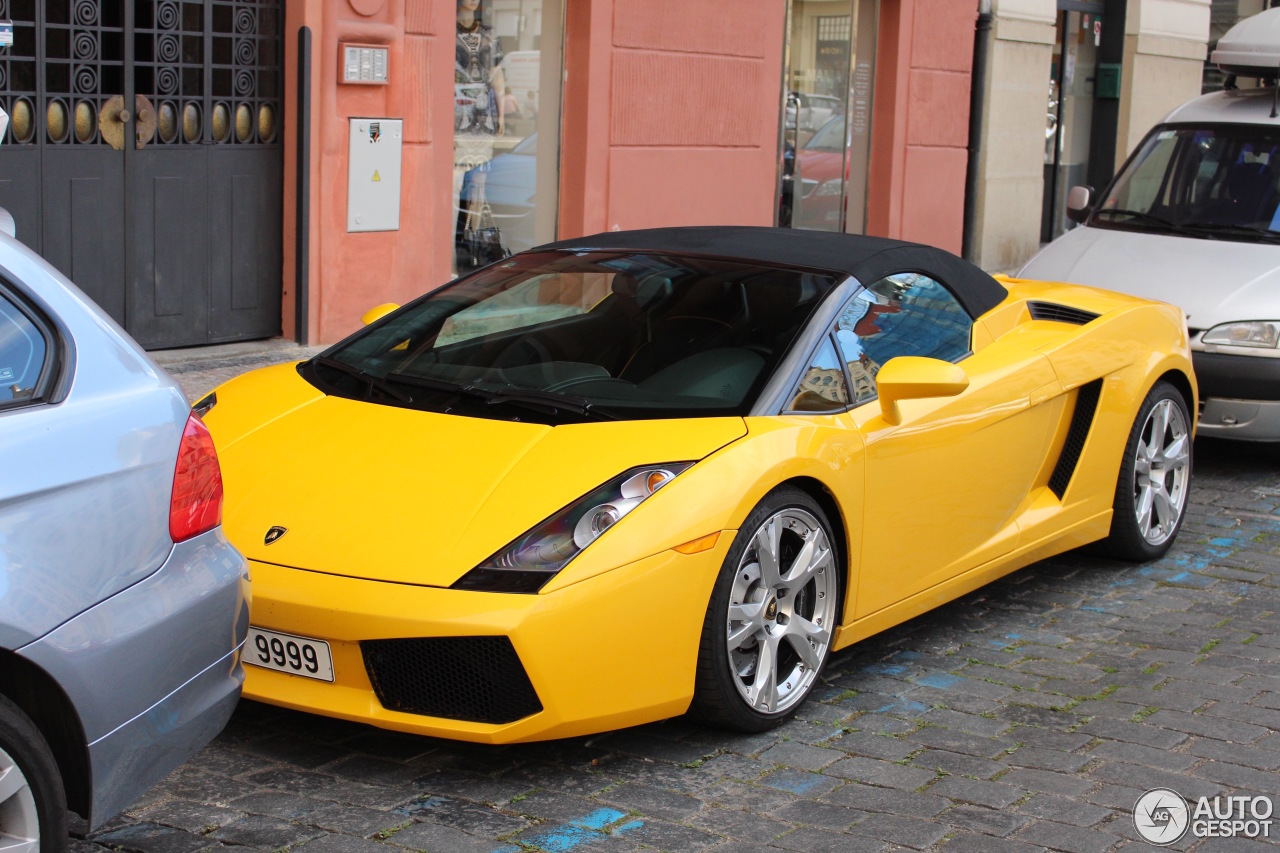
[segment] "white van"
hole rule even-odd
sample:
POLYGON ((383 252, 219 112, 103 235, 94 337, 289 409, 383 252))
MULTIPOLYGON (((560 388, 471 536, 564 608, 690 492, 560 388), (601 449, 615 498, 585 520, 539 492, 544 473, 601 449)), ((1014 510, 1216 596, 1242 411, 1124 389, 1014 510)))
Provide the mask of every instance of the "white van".
POLYGON ((1201 96, 1176 109, 1147 135, 1103 193, 1093 200, 1089 187, 1072 188, 1067 214, 1080 225, 1046 247, 1021 270, 1020 276, 1093 285, 1181 305, 1187 317, 1202 408, 1198 434, 1255 441, 1280 441, 1280 90, 1280 11, 1277 7, 1242 21, 1223 36, 1212 58, 1228 75, 1228 90, 1201 96), (1261 79, 1261 88, 1235 88, 1237 80, 1261 79))

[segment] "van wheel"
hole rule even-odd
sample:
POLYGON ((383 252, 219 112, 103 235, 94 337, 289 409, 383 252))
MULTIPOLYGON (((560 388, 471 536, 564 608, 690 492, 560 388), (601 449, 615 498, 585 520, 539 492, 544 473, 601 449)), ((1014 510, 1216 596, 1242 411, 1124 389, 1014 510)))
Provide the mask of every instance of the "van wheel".
POLYGON ((66 800, 61 776, 51 752, 41 733, 23 711, 5 697, 0 696, 0 849, 36 850, 42 853, 62 853, 67 850, 68 829, 66 800))

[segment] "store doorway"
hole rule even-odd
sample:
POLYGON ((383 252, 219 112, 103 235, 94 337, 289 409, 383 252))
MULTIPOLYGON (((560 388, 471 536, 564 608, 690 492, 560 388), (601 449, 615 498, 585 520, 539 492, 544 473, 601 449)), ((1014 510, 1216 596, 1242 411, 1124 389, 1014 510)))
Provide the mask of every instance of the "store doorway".
POLYGON ((792 0, 788 3, 782 99, 777 224, 782 227, 861 234, 865 227, 867 176, 870 147, 870 124, 874 61, 877 3, 872 0, 792 0))
POLYGON ((1048 243, 1072 226, 1066 215, 1066 200, 1071 187, 1088 183, 1099 53, 1102 37, 1104 3, 1060 0, 1047 106, 1044 166, 1044 198, 1041 241, 1048 243))
POLYGON ((16 216, 18 238, 51 261, 147 348, 175 347, 273 336, 281 332, 282 218, 281 76, 283 9, 279 0, 0 0, 0 16, 14 22, 14 45, 0 52, 0 103, 13 118, 0 150, 0 204, 16 216))

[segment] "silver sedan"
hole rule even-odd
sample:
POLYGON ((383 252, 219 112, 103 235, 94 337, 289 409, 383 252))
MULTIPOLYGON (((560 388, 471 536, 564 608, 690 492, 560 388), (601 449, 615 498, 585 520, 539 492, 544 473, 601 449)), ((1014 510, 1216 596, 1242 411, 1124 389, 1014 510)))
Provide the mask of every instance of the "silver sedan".
POLYGON ((188 407, 177 385, 97 306, 48 264, 8 235, 0 232, 0 850, 57 851, 67 848, 67 807, 98 827, 214 737, 226 723, 238 699, 243 678, 239 653, 247 632, 249 587, 246 563, 227 541, 220 528, 222 488, 218 459, 208 432, 188 407))

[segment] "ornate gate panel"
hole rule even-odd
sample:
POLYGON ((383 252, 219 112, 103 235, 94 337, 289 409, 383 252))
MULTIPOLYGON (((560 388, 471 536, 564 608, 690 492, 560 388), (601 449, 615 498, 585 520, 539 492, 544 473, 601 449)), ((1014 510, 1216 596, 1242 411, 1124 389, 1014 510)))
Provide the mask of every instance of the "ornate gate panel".
POLYGON ((20 236, 63 270, 147 347, 179 346, 278 334, 280 327, 282 151, 280 141, 282 7, 277 0, 0 0, 0 15, 15 19, 15 46, 0 60, 0 101, 16 118, 0 153, 0 202, 18 218, 20 236))

